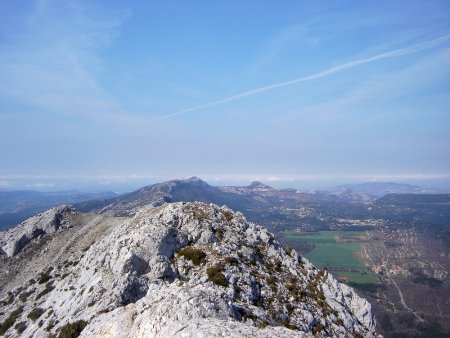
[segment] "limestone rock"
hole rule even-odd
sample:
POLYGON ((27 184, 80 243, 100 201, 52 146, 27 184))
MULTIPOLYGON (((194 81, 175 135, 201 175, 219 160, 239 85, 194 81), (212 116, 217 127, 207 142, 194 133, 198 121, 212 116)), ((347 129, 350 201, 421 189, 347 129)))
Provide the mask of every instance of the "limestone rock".
MULTIPOLYGON (((241 213, 235 213, 226 207, 197 203, 174 203, 156 207, 144 208, 133 217, 125 220, 86 249, 63 264, 44 271, 36 278, 37 282, 31 281, 12 290, 3 300, 5 310, 0 322, 22 303, 23 312, 16 317, 16 322, 25 322, 27 326, 22 336, 41 337, 58 332, 63 326, 79 321, 86 324, 80 337, 280 337, 377 336, 371 305, 347 286, 340 283, 325 271, 320 271, 293 250, 284 248, 266 229, 247 221, 241 213), (35 322, 27 317, 33 306, 42 309, 43 313, 35 322), (28 301, 20 303, 19 299, 27 294, 28 301), (14 300, 8 306, 9 296, 14 300)), ((7 332, 11 336, 19 336, 12 326, 7 332)))
POLYGON ((12 257, 21 251, 29 242, 38 237, 45 234, 50 234, 55 232, 62 228, 70 226, 71 225, 63 220, 63 215, 66 213, 75 213, 74 209, 68 206, 62 205, 48 210, 30 218, 23 222, 19 225, 6 231, 7 232, 0 233, 0 247, 5 252, 8 257, 12 257))

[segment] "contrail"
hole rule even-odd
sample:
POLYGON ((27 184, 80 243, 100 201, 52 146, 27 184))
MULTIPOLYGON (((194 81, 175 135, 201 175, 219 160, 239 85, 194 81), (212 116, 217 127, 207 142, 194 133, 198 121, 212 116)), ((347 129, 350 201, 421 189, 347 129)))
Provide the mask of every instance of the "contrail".
POLYGON ((446 35, 432 40, 416 44, 412 46, 394 50, 379 54, 366 58, 352 61, 339 65, 335 66, 323 71, 303 77, 284 82, 274 84, 247 91, 231 96, 215 101, 182 110, 159 117, 158 119, 165 119, 191 112, 233 101, 246 97, 252 96, 263 92, 300 83, 325 77, 332 74, 361 65, 385 59, 392 58, 403 55, 410 54, 431 48, 440 43, 450 38, 450 35, 446 35))

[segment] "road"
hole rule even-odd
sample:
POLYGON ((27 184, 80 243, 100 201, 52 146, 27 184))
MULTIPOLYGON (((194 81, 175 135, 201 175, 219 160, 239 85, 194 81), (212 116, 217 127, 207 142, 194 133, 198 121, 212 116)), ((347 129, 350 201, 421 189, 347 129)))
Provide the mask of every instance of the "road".
POLYGON ((419 321, 423 322, 423 319, 415 313, 415 311, 410 308, 406 303, 402 292, 395 280, 392 278, 387 268, 387 263, 389 259, 390 256, 388 256, 388 258, 383 263, 384 269, 388 277, 392 282, 398 291, 399 296, 403 307, 408 311, 412 313, 419 321))

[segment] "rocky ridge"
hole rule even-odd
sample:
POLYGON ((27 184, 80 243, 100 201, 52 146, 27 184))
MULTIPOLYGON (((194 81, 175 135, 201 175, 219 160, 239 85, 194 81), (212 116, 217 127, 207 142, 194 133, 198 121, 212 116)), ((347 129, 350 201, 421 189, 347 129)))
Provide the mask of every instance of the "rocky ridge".
POLYGON ((165 203, 184 202, 192 202, 196 201, 221 205, 226 205, 237 210, 243 211, 254 209, 265 209, 276 206, 297 207, 301 202, 313 200, 313 196, 309 194, 298 193, 294 190, 278 190, 256 181, 245 187, 234 187, 230 186, 220 187, 212 186, 196 177, 192 177, 187 179, 179 179, 147 186, 133 192, 111 199, 80 203, 75 205, 75 209, 86 212, 94 212, 114 216, 133 216, 143 207, 150 205, 159 206, 165 203))
MULTIPOLYGON (((80 332, 81 337, 212 337, 216 336, 247 337, 343 336, 347 337, 376 336, 375 323, 370 304, 347 286, 338 282, 325 271, 320 271, 293 250, 284 247, 264 228, 247 221, 241 213, 222 207, 200 203, 174 203, 156 207, 147 207, 138 212, 134 217, 118 221, 106 218, 101 220, 108 225, 96 224, 109 231, 86 232, 88 245, 59 259, 43 269, 33 278, 1 291, 0 332, 12 336, 40 337, 50 335, 64 336, 65 329, 80 332)), ((17 259, 27 253, 26 249, 8 260, 17 259)), ((61 236, 58 231, 51 236, 61 236)), ((49 257, 54 256, 49 249, 49 257)))
POLYGON ((258 181, 252 181, 249 186, 226 186, 218 187, 220 190, 225 192, 229 192, 242 195, 249 194, 257 192, 265 192, 270 191, 275 189, 270 186, 262 183, 258 181))
POLYGON ((0 246, 7 256, 11 257, 17 254, 32 240, 46 234, 52 234, 63 228, 70 227, 70 223, 64 221, 63 213, 75 213, 75 210, 71 207, 63 205, 48 210, 28 219, 17 226, 6 231, 0 238, 0 246))

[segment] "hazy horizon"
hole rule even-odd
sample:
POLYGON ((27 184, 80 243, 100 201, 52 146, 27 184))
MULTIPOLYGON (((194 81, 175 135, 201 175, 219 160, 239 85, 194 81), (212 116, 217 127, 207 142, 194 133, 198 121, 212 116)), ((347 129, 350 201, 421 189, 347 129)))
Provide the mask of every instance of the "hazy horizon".
MULTIPOLYGON (((239 176, 217 177, 202 175, 194 175, 213 186, 245 186, 250 184, 254 181, 259 181, 263 183, 279 189, 292 188, 302 191, 323 190, 331 189, 340 185, 366 183, 371 182, 408 184, 419 186, 423 188, 433 188, 438 190, 443 193, 450 193, 450 178, 446 177, 437 177, 431 178, 416 176, 406 177, 373 177, 369 176, 349 177, 275 177, 253 176, 237 177, 239 176)), ((90 192, 105 192, 109 191, 113 192, 122 193, 129 192, 149 185, 177 179, 185 179, 192 176, 168 177, 137 177, 139 176, 127 177, 110 176, 108 177, 44 177, 0 178, 0 191, 7 191, 30 190, 45 192, 62 192, 67 191, 90 192)))
POLYGON ((197 176, 212 184, 246 184, 257 179, 276 187, 317 188, 336 184, 378 180, 450 187, 450 2, 438 1, 344 1, 328 2, 306 1, 263 2, 257 1, 228 1, 176 3, 168 2, 38 1, 0 2, 0 189, 28 188, 42 190, 130 190, 144 185, 182 177, 197 176))

